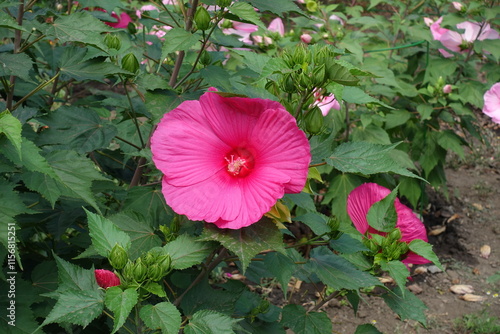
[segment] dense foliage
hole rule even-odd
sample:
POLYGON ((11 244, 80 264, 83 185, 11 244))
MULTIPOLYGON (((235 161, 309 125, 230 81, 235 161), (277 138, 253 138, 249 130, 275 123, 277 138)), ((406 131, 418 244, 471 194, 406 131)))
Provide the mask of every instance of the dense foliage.
MULTIPOLYGON (((411 207, 417 212, 426 206, 426 185, 446 191, 444 167, 449 152, 462 157, 472 138, 483 141, 475 116, 482 110, 484 93, 500 79, 498 27, 500 20, 498 1, 478 1, 460 4, 437 0, 334 2, 330 1, 252 0, 81 1, 6 0, 0 4, 0 237, 0 257, 5 265, 0 286, 2 297, 1 333, 52 333, 59 332, 112 333, 284 333, 288 327, 296 333, 331 333, 333 324, 320 309, 331 298, 345 298, 356 312, 363 295, 377 292, 401 319, 414 319, 426 326, 425 305, 404 287, 411 268, 402 263, 410 253, 441 266, 430 245, 421 239, 407 240, 398 221, 399 207, 411 207), (162 117, 185 101, 197 100, 213 86, 224 99, 248 97, 278 101, 295 119, 308 138, 312 160, 303 192, 285 194, 260 221, 240 229, 225 229, 176 214, 166 203, 161 190, 162 173, 153 164, 150 139, 162 117), (371 206, 363 235, 356 230, 346 209, 349 193, 368 181, 395 191, 371 206), (321 300, 311 308, 286 302, 290 279, 314 283, 321 300), (249 286, 280 285, 284 304, 276 306, 249 286), (385 285, 376 278, 386 272, 394 281, 385 285)), ((377 333, 373 324, 365 324, 356 333, 377 333)))

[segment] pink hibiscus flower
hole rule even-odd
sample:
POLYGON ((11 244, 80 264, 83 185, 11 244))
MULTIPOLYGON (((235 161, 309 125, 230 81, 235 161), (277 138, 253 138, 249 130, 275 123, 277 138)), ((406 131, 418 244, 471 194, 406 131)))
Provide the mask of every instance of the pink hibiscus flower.
MULTIPOLYGON (((128 24, 133 21, 132 20, 130 16, 126 13, 122 12, 119 17, 115 12, 111 12, 111 17, 112 17, 118 21, 116 22, 103 21, 105 24, 111 27, 119 29, 123 28, 127 28, 128 24)), ((104 12, 106 12, 107 11, 101 8, 97 7, 93 10, 104 12)), ((88 8, 84 8, 85 11, 88 8)))
POLYGON ((494 84, 484 95, 484 100, 483 113, 492 118, 493 122, 500 124, 500 82, 494 84))
MULTIPOLYGON (((390 190, 375 183, 365 183, 352 191, 349 195, 347 201, 347 211, 356 228, 360 233, 365 234, 367 231, 373 234, 386 235, 386 233, 377 230, 369 225, 366 217, 369 210, 373 204, 381 200, 390 194, 390 190)), ((401 242, 409 243, 413 240, 420 239, 427 242, 428 240, 424 224, 416 217, 412 210, 403 204, 396 198, 395 203, 395 207, 397 214, 397 220, 396 227, 400 229, 401 233, 401 242)), ((402 261, 404 264, 420 264, 429 263, 430 261, 410 251, 402 261)))
POLYGON ((339 103, 336 99, 334 95, 335 94, 326 95, 322 95, 319 91, 315 91, 314 95, 317 101, 313 104, 319 107, 323 115, 323 116, 327 116, 331 109, 340 110, 341 108, 340 104, 339 103))
POLYGON ((116 274, 111 271, 102 269, 96 269, 94 272, 96 280, 99 286, 104 289, 115 286, 119 286, 121 283, 119 278, 116 274))
POLYGON ((268 30, 273 32, 277 32, 279 35, 283 37, 285 33, 285 30, 284 25, 282 20, 278 17, 271 21, 268 27, 268 30))
POLYGON ((199 100, 183 102, 175 109, 164 115, 151 139, 151 148, 155 165, 164 173, 162 191, 169 206, 177 213, 186 215, 190 220, 202 220, 215 224, 220 228, 238 229, 255 223, 286 193, 299 193, 305 185, 311 156, 309 144, 305 135, 297 126, 296 121, 278 102, 256 98, 224 97, 213 91, 209 91, 201 96, 199 100))

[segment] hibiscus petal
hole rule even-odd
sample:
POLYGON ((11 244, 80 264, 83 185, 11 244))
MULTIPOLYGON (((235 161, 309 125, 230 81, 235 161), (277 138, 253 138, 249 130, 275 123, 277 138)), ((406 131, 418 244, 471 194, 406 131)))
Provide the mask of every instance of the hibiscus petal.
POLYGON ((410 242, 415 239, 420 239, 427 242, 428 240, 426 230, 424 225, 411 209, 404 205, 399 202, 399 200, 395 200, 395 206, 398 217, 397 222, 397 226, 401 231, 401 241, 410 242))
POLYGON ((430 263, 431 261, 428 260, 421 256, 416 254, 416 253, 410 251, 406 257, 406 258, 401 261, 402 262, 405 264, 416 264, 414 265, 430 263))
POLYGON ((462 36, 457 32, 450 30, 441 35, 441 36, 439 40, 446 48, 455 52, 459 52, 461 51, 460 46, 462 43, 462 36))
POLYGON ((198 101, 185 101, 181 105, 164 116, 153 135, 151 139, 151 148, 155 164, 164 174, 170 185, 178 186, 186 186, 202 182, 227 166, 224 160, 225 155, 231 148, 218 138, 209 125, 198 101))
POLYGON ((349 195, 347 201, 347 211, 355 227, 361 234, 365 234, 369 227, 366 216, 369 210, 374 203, 379 201, 387 196, 390 192, 390 190, 375 183, 365 183, 353 190, 349 195))
POLYGON ((290 180, 285 186, 286 193, 297 193, 302 190, 306 182, 308 167, 311 159, 309 143, 304 133, 297 127, 295 119, 285 110, 280 108, 278 109, 268 109, 261 115, 251 135, 251 146, 257 154, 255 155, 256 165, 275 168, 289 176, 290 180))
POLYGON ((484 100, 483 113, 492 118, 492 121, 500 124, 500 83, 495 83, 484 95, 484 100))

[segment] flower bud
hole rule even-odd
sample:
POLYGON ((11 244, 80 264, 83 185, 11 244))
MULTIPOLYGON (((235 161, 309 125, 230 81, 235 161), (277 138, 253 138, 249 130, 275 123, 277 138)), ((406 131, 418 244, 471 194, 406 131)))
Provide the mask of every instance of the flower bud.
POLYGON ((205 30, 209 29, 211 21, 211 19, 210 15, 204 6, 199 6, 196 11, 195 15, 194 16, 194 20, 199 30, 205 30))
POLYGON ((166 254, 159 257, 158 256, 157 262, 161 270, 162 270, 163 276, 165 275, 170 271, 171 267, 171 258, 169 254, 166 254))
POLYGON ((363 243, 373 252, 377 252, 379 251, 379 247, 375 241, 376 240, 370 239, 363 239, 363 243))
POLYGON ((164 276, 162 270, 158 264, 154 264, 150 266, 149 266, 147 270, 147 275, 150 280, 154 281, 158 281, 164 276))
POLYGON ((304 89, 306 89, 310 88, 311 84, 311 78, 305 73, 303 72, 299 74, 298 78, 299 86, 304 89))
POLYGON ((212 58, 209 52, 205 50, 203 50, 201 55, 200 58, 200 63, 205 66, 209 65, 212 61, 212 58))
POLYGON ((121 42, 119 38, 119 37, 113 34, 107 34, 105 38, 105 42, 108 47, 108 48, 112 49, 119 50, 121 46, 121 42))
POLYGON ((138 71, 140 67, 139 63, 137 59, 133 53, 129 53, 123 57, 121 63, 123 69, 128 71, 134 74, 138 71))
POLYGON ((134 278, 134 264, 133 262, 129 260, 124 267, 121 272, 122 276, 127 280, 133 280, 134 278))
POLYGON ((446 84, 443 88, 443 93, 446 94, 450 94, 452 91, 452 86, 450 84, 446 84))
POLYGON ((293 76, 289 73, 285 75, 281 81, 280 85, 282 90, 287 93, 292 93, 296 92, 296 89, 293 77, 291 77, 293 76))
POLYGON ((301 65, 309 61, 309 50, 307 50, 305 46, 301 45, 298 45, 295 49, 292 58, 294 65, 298 64, 301 65))
POLYGON ((325 66, 326 65, 322 64, 321 65, 315 68, 314 69, 312 75, 312 84, 317 87, 322 86, 322 85, 326 79, 326 75, 325 66))
POLYGON ((135 262, 135 264, 133 268, 133 277, 135 281, 140 282, 144 281, 148 272, 148 270, 146 266, 142 261, 141 258, 138 258, 135 262))
POLYGON ((232 1, 233 0, 216 0, 216 5, 223 8, 226 7, 230 6, 232 1))
POLYGON ((393 242, 395 241, 399 241, 401 238, 401 232, 399 228, 395 228, 394 230, 389 233, 388 238, 389 239, 393 242))
POLYGON ((125 250, 121 245, 117 244, 115 244, 115 245, 112 249, 108 257, 110 263, 113 268, 118 269, 118 270, 123 268, 126 264, 128 260, 128 256, 126 251, 125 250))
POLYGON ((128 32, 132 35, 134 35, 138 32, 137 28, 133 22, 129 22, 127 26, 127 28, 128 32))
POLYGON ((407 253, 408 253, 409 249, 409 247, 407 243, 405 242, 401 242, 398 246, 399 250, 401 255, 403 255, 407 253))
POLYGON ((320 133, 323 126, 324 118, 321 111, 318 107, 313 107, 313 109, 308 112, 305 117, 306 129, 307 132, 311 134, 315 135, 320 133))
POLYGON ((303 43, 308 44, 312 41, 312 36, 309 34, 302 34, 300 37, 300 39, 303 43))
POLYGON ((155 263, 156 261, 156 256, 154 255, 150 252, 147 252, 142 258, 142 262, 147 266, 149 266, 155 263))
POLYGON ((318 8, 318 6, 316 2, 317 1, 307 1, 306 3, 306 7, 309 12, 316 12, 318 8))
POLYGON ((111 287, 115 286, 119 286, 121 283, 119 277, 114 273, 108 270, 100 269, 96 269, 94 272, 97 283, 100 287, 105 289, 111 287))

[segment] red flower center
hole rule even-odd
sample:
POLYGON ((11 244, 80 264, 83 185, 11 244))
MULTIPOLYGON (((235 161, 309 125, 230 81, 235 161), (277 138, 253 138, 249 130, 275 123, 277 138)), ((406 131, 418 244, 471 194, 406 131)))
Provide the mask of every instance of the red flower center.
POLYGON ((237 177, 246 177, 250 173, 253 168, 254 164, 254 158, 252 154, 247 149, 243 148, 236 148, 227 153, 224 158, 227 165, 227 172, 231 175, 237 177))

